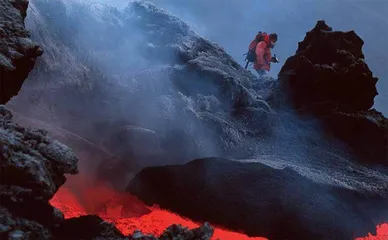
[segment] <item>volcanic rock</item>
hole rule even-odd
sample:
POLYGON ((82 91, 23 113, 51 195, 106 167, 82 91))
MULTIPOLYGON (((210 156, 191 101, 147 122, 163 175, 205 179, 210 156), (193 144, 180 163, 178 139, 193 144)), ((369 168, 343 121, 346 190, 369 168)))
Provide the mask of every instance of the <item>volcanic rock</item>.
POLYGON ((77 173, 77 159, 72 151, 62 144, 48 137, 44 131, 38 130, 27 129, 12 122, 12 113, 3 106, 0 106, 0 199, 2 211, 4 215, 1 220, 1 225, 5 227, 1 229, 1 233, 5 238, 14 239, 19 235, 24 239, 33 239, 33 236, 42 236, 38 239, 47 239, 50 234, 49 229, 63 221, 63 215, 56 209, 51 206, 48 202, 53 196, 66 179, 64 174, 73 174, 77 173))
POLYGON ((353 31, 346 32, 334 31, 323 21, 318 21, 315 27, 307 33, 303 41, 299 45, 295 55, 287 59, 279 74, 280 87, 293 107, 304 113, 312 113, 322 119, 328 131, 348 144, 363 161, 370 163, 376 163, 388 165, 388 136, 387 119, 380 113, 374 109, 370 110, 374 103, 374 97, 378 94, 376 88, 377 78, 373 76, 365 60, 362 52, 363 40, 353 31))
POLYGON ((3 239, 13 240, 20 239, 43 239, 41 240, 51 239, 52 235, 48 228, 39 223, 13 214, 8 210, 0 205, 0 222, 1 226, 0 231, 0 238, 3 239))
POLYGON ((131 237, 130 235, 130 240, 168 240, 172 239, 183 240, 209 240, 212 238, 214 231, 212 227, 207 223, 205 223, 205 224, 197 228, 190 230, 188 228, 182 227, 184 226, 174 224, 170 226, 157 238, 151 235, 145 235, 140 232, 141 231, 136 231, 131 237))
POLYGON ((195 220, 201 221, 205 220, 234 230, 241 231, 251 236, 262 236, 274 239, 351 239, 355 236, 362 236, 369 232, 374 230, 376 225, 388 220, 388 185, 384 196, 380 196, 373 193, 366 193, 337 186, 315 182, 300 175, 295 171, 288 168, 282 169, 275 169, 260 163, 245 163, 224 159, 210 158, 195 160, 187 164, 161 167, 152 167, 142 170, 129 184, 127 190, 141 199, 147 204, 159 204, 161 208, 165 208, 195 220))
POLYGON ((62 224, 57 228, 55 232, 57 239, 72 239, 76 240, 87 239, 124 239, 124 235, 113 225, 104 221, 100 217, 93 215, 86 216, 82 216, 77 218, 72 218, 68 219, 62 224))
POLYGON ((213 228, 207 223, 205 223, 205 224, 195 229, 191 230, 188 229, 179 225, 172 225, 166 229, 163 233, 159 238, 161 240, 177 239, 196 240, 210 240, 214 232, 213 228))
POLYGON ((372 108, 371 110, 354 113, 344 113, 338 112, 328 115, 322 116, 322 120, 324 121, 326 126, 333 135, 346 142, 360 158, 360 160, 366 163, 373 163, 388 166, 388 119, 379 112, 372 108))
POLYGON ((36 58, 41 55, 43 52, 38 45, 29 38, 29 34, 24 27, 24 19, 26 16, 26 12, 28 5, 28 0, 1 0, 0 3, 0 105, 5 103, 18 93, 24 81, 34 66, 36 58))
POLYGON ((210 240, 214 231, 210 225, 206 223, 198 228, 190 230, 180 225, 172 225, 163 232, 159 238, 155 236, 142 234, 140 231, 135 231, 134 235, 125 236, 112 224, 103 221, 99 216, 92 215, 69 219, 55 231, 56 237, 55 239, 62 240, 72 239, 75 240, 96 240, 100 239, 123 240, 168 240, 172 239, 181 240, 210 240))
POLYGON ((286 89, 289 96, 296 108, 305 108, 320 112, 324 110, 333 110, 341 112, 355 112, 369 109, 373 106, 374 98, 377 94, 376 86, 377 78, 373 75, 365 61, 362 51, 363 41, 354 31, 345 32, 337 31, 333 31, 326 25, 324 21, 318 21, 317 25, 309 32, 306 35, 304 39, 299 45, 295 55, 287 59, 279 74, 279 80, 286 89))

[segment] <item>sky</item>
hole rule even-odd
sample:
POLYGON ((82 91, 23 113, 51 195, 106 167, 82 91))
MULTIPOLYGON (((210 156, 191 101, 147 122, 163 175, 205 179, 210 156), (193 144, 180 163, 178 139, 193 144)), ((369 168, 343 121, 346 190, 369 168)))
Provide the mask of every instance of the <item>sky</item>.
MULTIPOLYGON (((368 64, 375 76, 380 79, 377 85, 379 94, 375 99, 375 108, 388 116, 388 51, 387 47, 388 39, 388 0, 243 0, 149 0, 156 5, 165 9, 185 21, 200 35, 220 45, 240 63, 244 64, 244 54, 250 41, 259 30, 278 33, 279 39, 277 45, 273 51, 281 61, 278 65, 273 64, 270 75, 276 77, 282 65, 288 57, 294 54, 297 48, 298 41, 303 40, 306 32, 313 28, 317 20, 323 19, 335 30, 345 31, 354 30, 365 42, 363 50, 368 64)), ((130 0, 95 0, 95 2, 101 2, 121 8, 126 6, 130 0)))

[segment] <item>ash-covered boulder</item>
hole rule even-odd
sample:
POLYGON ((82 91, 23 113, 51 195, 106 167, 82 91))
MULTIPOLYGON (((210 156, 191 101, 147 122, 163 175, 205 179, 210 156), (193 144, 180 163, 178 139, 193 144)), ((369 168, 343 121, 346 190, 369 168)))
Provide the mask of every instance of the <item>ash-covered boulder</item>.
POLYGON ((289 168, 280 169, 267 166, 258 162, 240 162, 216 158, 194 160, 184 165, 145 168, 129 184, 127 190, 137 196, 147 204, 156 204, 197 221, 208 221, 236 231, 242 231, 251 236, 260 236, 272 239, 351 239, 355 236, 363 236, 367 233, 374 230, 376 225, 388 220, 388 184, 382 182, 380 194, 366 191, 340 184, 330 184, 318 181, 318 176, 314 181, 302 176, 296 171, 289 168))
POLYGON ((44 53, 41 48, 29 38, 29 34, 25 28, 24 21, 28 5, 28 0, 1 0, 0 3, 0 104, 4 104, 18 93, 24 81, 34 66, 36 58, 44 53))
POLYGON ((299 45, 295 55, 287 59, 279 74, 280 87, 287 100, 290 100, 292 106, 302 113, 312 113, 321 119, 329 132, 347 143, 361 159, 366 162, 388 165, 388 134, 387 119, 382 114, 371 108, 374 103, 374 99, 377 94, 376 85, 378 79, 374 77, 367 64, 362 51, 363 41, 354 31, 345 32, 334 31, 323 21, 318 21, 315 27, 307 33, 303 41, 299 45))

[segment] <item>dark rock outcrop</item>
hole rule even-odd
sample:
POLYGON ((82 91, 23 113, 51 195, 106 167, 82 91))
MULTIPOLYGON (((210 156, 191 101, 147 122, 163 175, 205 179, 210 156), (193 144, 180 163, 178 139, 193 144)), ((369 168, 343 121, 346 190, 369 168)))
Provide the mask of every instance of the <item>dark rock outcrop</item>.
POLYGON ((362 236, 369 232, 374 230, 376 225, 388 220, 388 186, 385 187, 385 196, 380 196, 348 189, 342 187, 318 183, 301 176, 296 172, 288 168, 282 169, 275 169, 260 163, 245 163, 221 159, 212 158, 195 160, 185 165, 147 168, 141 171, 130 183, 127 190, 139 197, 148 204, 158 203, 162 208, 166 208, 195 220, 201 221, 206 220, 234 230, 239 230, 254 236, 264 236, 270 239, 351 239, 355 236, 362 236))
POLYGON ((60 186, 64 184, 66 179, 64 174, 73 174, 77 173, 77 159, 71 150, 62 144, 48 137, 44 131, 27 129, 12 122, 12 113, 4 107, 0 105, 0 199, 2 216, 0 223, 2 226, 0 233, 2 239, 21 239, 51 239, 51 230, 64 220, 61 212, 50 205, 48 201, 52 198, 60 186))
POLYGON ((318 21, 317 25, 309 32, 306 35, 304 39, 299 45, 295 55, 287 59, 279 74, 279 79, 286 89, 296 109, 304 108, 319 112, 326 110, 332 110, 342 112, 348 112, 365 111, 371 108, 374 102, 374 98, 377 94, 376 85, 377 80, 373 75, 365 61, 362 51, 363 42, 361 38, 353 31, 346 32, 334 31, 323 21, 318 21))
POLYGON ((40 47, 29 38, 29 34, 24 27, 24 19, 26 16, 26 12, 28 5, 28 0, 1 0, 0 3, 0 104, 4 104, 18 93, 24 81, 34 66, 36 58, 41 55, 43 52, 40 47))
POLYGON ((371 163, 376 163, 388 165, 388 120, 380 113, 375 110, 370 110, 374 103, 374 98, 377 94, 376 85, 377 79, 373 75, 365 61, 362 51, 363 41, 354 31, 345 32, 334 31, 323 21, 318 21, 315 27, 310 31, 299 45, 295 55, 287 59, 279 74, 280 86, 287 99, 291 100, 292 106, 303 113, 311 113, 319 117, 324 123, 329 131, 340 139, 345 141, 354 150, 361 160, 371 163))

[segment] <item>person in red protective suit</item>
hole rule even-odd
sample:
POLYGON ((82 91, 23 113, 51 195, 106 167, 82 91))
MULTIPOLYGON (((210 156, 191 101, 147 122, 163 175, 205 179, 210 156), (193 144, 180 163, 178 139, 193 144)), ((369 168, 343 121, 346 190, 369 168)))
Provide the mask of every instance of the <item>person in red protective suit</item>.
POLYGON ((261 75, 265 74, 265 71, 270 71, 270 66, 271 62, 276 62, 278 61, 274 58, 273 58, 271 54, 271 50, 274 46, 277 40, 277 34, 273 33, 272 34, 264 36, 264 40, 258 43, 255 49, 256 57, 254 64, 254 69, 261 75))
POLYGON ((271 62, 276 63, 278 62, 276 56, 272 57, 271 50, 275 45, 277 41, 277 33, 272 33, 270 34, 259 32, 256 36, 254 40, 250 43, 249 48, 247 55, 247 64, 245 68, 247 68, 249 62, 254 62, 254 69, 259 73, 257 74, 262 75, 266 73, 266 71, 270 71, 270 66, 271 62))

